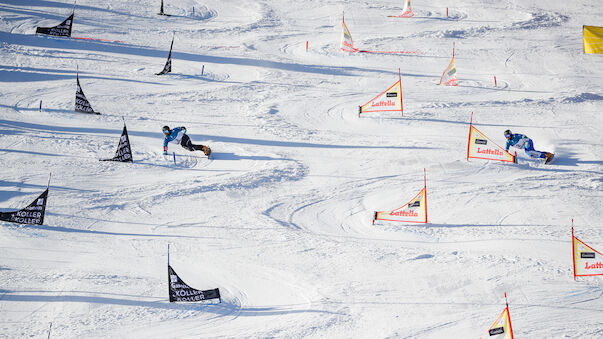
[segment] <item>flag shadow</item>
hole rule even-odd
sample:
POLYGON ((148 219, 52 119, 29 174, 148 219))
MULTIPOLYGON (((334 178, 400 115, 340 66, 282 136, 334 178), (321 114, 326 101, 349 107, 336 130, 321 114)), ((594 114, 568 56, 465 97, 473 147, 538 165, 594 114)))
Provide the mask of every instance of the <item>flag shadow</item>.
POLYGON ((81 229, 72 228, 60 226, 34 225, 25 225, 24 228, 28 228, 32 229, 50 231, 69 233, 80 233, 100 235, 121 236, 145 237, 154 238, 173 238, 196 239, 225 239, 221 237, 210 237, 196 236, 176 235, 153 234, 135 233, 126 233, 116 232, 100 231, 81 229))
POLYGON ((212 152, 211 156, 212 160, 251 160, 272 161, 276 160, 285 161, 293 161, 292 159, 286 158, 275 158, 267 156, 251 156, 237 155, 233 153, 221 152, 220 153, 212 152))
MULTIPOLYGON (((434 149, 433 147, 419 146, 384 146, 350 145, 324 144, 301 142, 277 140, 255 139, 201 134, 197 139, 205 139, 210 141, 219 142, 276 147, 311 148, 340 149, 411 149, 415 150, 420 149, 434 149)), ((46 132, 51 131, 55 134, 54 138, 59 134, 71 134, 75 133, 88 134, 119 135, 122 129, 111 129, 57 126, 29 123, 20 121, 0 120, 0 127, 7 129, 12 128, 23 134, 22 129, 26 129, 42 131, 46 132)), ((128 129, 129 136, 136 136, 152 138, 162 138, 161 134, 156 132, 143 132, 128 129)), ((12 108, 12 106, 0 105, 0 107, 5 107, 12 108)))
MULTIPOLYGON (((203 303, 198 302, 196 303, 181 304, 175 303, 169 303, 167 294, 165 297, 139 296, 139 298, 155 298, 157 301, 111 297, 91 296, 72 294, 65 294, 60 291, 61 295, 25 294, 21 294, 20 292, 4 290, 2 301, 27 302, 39 302, 43 303, 58 302, 72 302, 95 304, 100 304, 137 307, 154 308, 176 310, 187 310, 185 311, 195 310, 207 312, 207 307, 213 305, 219 305, 221 304, 203 303)), ((222 303, 223 305, 214 312, 226 315, 235 311, 237 307, 233 304, 222 303), (224 312, 227 310, 232 310, 229 312, 224 312)), ((89 292, 95 295, 106 294, 97 292, 89 292)), ((48 291, 48 293, 58 293, 60 292, 48 291)), ((84 292, 71 291, 77 293, 82 293, 84 292)))
POLYGON ((340 313, 322 310, 302 308, 305 304, 295 305, 296 304, 287 305, 270 306, 260 307, 248 307, 242 308, 236 303, 232 303, 222 300, 221 303, 209 300, 205 302, 183 303, 172 303, 168 302, 168 296, 163 297, 145 296, 136 296, 119 294, 115 297, 103 296, 97 296, 105 294, 110 295, 116 295, 110 293, 69 291, 70 295, 63 291, 48 291, 45 293, 61 293, 61 295, 53 295, 31 294, 32 291, 23 291, 29 294, 23 294, 18 291, 2 290, 2 301, 23 302, 35 302, 42 303, 61 302, 115 305, 123 306, 153 308, 160 309, 210 312, 222 316, 229 315, 235 313, 239 316, 253 317, 258 316, 283 315, 287 314, 306 313, 340 314, 340 313), (80 295, 82 293, 90 293, 95 296, 80 295), (148 299, 152 298, 156 300, 140 300, 143 298, 148 299), (294 308, 300 305, 301 308, 294 308))
MULTIPOLYGON (((3 65, 0 65, 0 82, 23 82, 46 81, 50 81, 74 79, 75 71, 56 69, 50 69, 27 67, 19 67, 3 65)), ((163 85, 163 83, 150 81, 135 80, 120 78, 111 78, 107 77, 86 75, 79 78, 83 79, 94 79, 112 81, 118 81, 140 83, 158 85, 163 85)), ((86 74, 86 72, 82 72, 79 74, 86 74)))
MULTIPOLYGON (((123 43, 116 43, 88 40, 77 40, 66 38, 52 38, 40 37, 33 35, 4 32, 0 32, 0 40, 19 45, 35 47, 50 48, 59 48, 67 50, 80 50, 121 54, 149 57, 154 57, 165 60, 166 54, 166 49, 156 49, 123 43)), ((231 57, 213 56, 195 53, 179 52, 173 51, 173 58, 187 61, 257 67, 268 68, 304 73, 326 75, 349 76, 355 76, 354 72, 370 72, 378 74, 394 74, 395 72, 366 68, 361 68, 349 66, 329 66, 313 64, 306 64, 239 57, 231 57)))

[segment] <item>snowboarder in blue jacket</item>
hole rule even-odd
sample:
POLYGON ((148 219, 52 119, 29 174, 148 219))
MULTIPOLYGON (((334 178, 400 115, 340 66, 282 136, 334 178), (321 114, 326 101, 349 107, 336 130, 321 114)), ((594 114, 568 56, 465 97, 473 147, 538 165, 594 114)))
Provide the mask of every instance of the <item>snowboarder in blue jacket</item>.
POLYGON ((165 155, 167 154, 168 144, 170 142, 174 142, 181 145, 184 148, 190 151, 194 151, 199 150, 203 151, 205 155, 209 157, 211 153, 211 149, 209 147, 202 145, 194 145, 186 133, 186 129, 184 126, 171 129, 167 126, 163 126, 162 130, 164 134, 163 153, 165 155))
POLYGON ((534 148, 532 139, 524 135, 516 133, 512 133, 509 129, 504 132, 505 137, 507 140, 505 150, 508 151, 511 146, 519 149, 523 148, 526 154, 532 158, 543 158, 546 162, 552 157, 552 153, 548 152, 543 152, 535 150, 534 148))

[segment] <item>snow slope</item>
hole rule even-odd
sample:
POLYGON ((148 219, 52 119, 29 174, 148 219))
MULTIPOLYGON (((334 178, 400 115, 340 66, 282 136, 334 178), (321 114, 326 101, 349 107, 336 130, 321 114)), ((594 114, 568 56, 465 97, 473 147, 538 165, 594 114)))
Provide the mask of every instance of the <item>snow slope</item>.
POLYGON ((598 250, 603 249, 603 159, 603 57, 582 54, 582 25, 601 25, 603 10, 597 1, 412 1, 416 15, 411 19, 387 18, 401 13, 402 1, 229 1, 165 0, 165 11, 174 16, 158 17, 159 1, 83 0, 76 5, 72 36, 118 40, 122 43, 34 36, 36 26, 56 25, 70 14, 73 2, 64 0, 0 1, 0 210, 21 209, 43 191, 52 172, 45 226, 0 223, 0 337, 46 337, 52 322, 51 337, 160 337, 479 338, 504 309, 504 292, 508 293, 514 333, 519 338, 593 338, 603 336, 603 278, 572 278, 570 223, 574 217, 576 236, 598 250), (556 152, 556 161, 549 167, 521 156, 517 165, 466 159, 466 142, 471 111, 476 127, 501 144, 505 128, 533 137, 536 148, 556 152), (397 208, 415 195, 423 186, 423 167, 427 173, 429 224, 371 223, 373 211, 397 208), (170 304, 167 300, 166 253, 170 243, 172 268, 190 285, 200 289, 221 288, 223 303, 170 304), (178 162, 161 155, 161 125, 186 126, 192 141, 212 146, 214 157, 210 160, 171 144, 178 162), (359 119, 356 108, 397 81, 400 67, 405 113, 368 113, 359 119), (419 51, 416 55, 342 53, 339 49, 342 11, 357 47, 362 49, 419 51), (98 162, 114 155, 124 117, 134 152, 134 164, 98 162), (73 113, 77 65, 81 86, 99 116, 73 113), (435 86, 451 58, 454 41, 459 87, 435 86), (172 74, 155 76, 163 67, 175 31, 172 74))

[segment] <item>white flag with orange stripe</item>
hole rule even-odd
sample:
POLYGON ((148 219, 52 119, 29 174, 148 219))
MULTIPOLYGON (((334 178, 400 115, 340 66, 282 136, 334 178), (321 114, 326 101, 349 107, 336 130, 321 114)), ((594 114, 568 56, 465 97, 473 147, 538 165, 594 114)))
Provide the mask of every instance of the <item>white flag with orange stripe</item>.
POLYGON ((497 339, 513 339, 513 335, 508 308, 508 304, 507 307, 503 311, 496 321, 489 328, 487 333, 486 338, 497 339))
POLYGON ((573 256, 574 274, 574 278, 577 276, 590 276, 603 275, 603 255, 599 252, 574 236, 572 226, 572 242, 573 256))
POLYGON ((399 15, 391 15, 387 17, 402 18, 409 18, 414 16, 414 12, 413 12, 411 4, 411 0, 403 0, 404 4, 403 10, 403 13, 399 15))
POLYGON ((401 17, 410 17, 414 15, 413 10, 412 12, 411 0, 404 0, 404 5, 403 12, 401 15, 401 17))
POLYGON ((374 214, 373 225, 375 220, 415 223, 427 223, 427 205, 426 176, 424 176, 424 187, 412 200, 398 208, 391 211, 376 211, 374 214))
POLYGON ((363 105, 359 107, 359 114, 363 113, 372 112, 400 111, 403 116, 403 104, 401 86, 401 80, 400 69, 399 72, 399 80, 387 89, 379 94, 375 97, 363 105))
POLYGON ((359 50, 356 48, 354 48, 354 46, 351 34, 345 23, 345 19, 343 17, 342 24, 342 34, 341 38, 340 49, 346 52, 356 52, 359 50))
POLYGON ((451 61, 447 68, 444 71, 441 77, 439 85, 452 86, 458 86, 458 81, 457 72, 455 64, 454 51, 454 42, 453 44, 453 53, 451 61))
POLYGON ((472 114, 468 139, 467 154, 467 159, 472 158, 488 160, 494 160, 506 162, 515 162, 516 157, 494 142, 483 133, 472 125, 472 121, 473 113, 472 114))

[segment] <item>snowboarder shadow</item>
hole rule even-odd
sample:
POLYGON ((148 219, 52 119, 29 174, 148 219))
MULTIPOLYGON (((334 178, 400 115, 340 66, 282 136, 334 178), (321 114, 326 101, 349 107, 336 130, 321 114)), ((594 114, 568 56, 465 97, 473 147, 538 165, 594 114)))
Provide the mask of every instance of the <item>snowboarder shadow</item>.
POLYGON ((276 158, 267 156, 251 155, 248 156, 244 155, 239 155, 232 153, 221 152, 223 153, 212 153, 212 158, 222 160, 248 160, 271 161, 275 160, 288 161, 293 161, 292 159, 286 158, 276 158))

